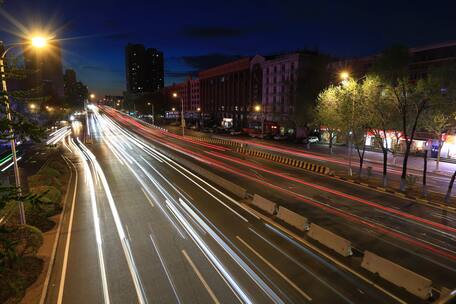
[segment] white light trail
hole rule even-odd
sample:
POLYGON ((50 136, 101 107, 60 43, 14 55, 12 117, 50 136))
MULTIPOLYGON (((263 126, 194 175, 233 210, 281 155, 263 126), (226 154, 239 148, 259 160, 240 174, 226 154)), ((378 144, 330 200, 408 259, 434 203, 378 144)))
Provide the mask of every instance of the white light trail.
MULTIPOLYGON (((15 163, 13 162, 11 162, 11 163, 2 169, 1 172, 3 172, 7 170, 9 168, 15 163)), ((16 159, 17 162, 23 158, 21 157, 20 157, 16 159)))
POLYGON ((120 217, 115 203, 108 183, 104 173, 94 154, 78 139, 79 146, 81 147, 95 167, 96 172, 99 177, 101 181, 107 197, 109 205, 117 230, 127 262, 132 278, 140 304, 148 303, 144 290, 142 286, 139 274, 131 251, 129 242, 126 237, 120 217))

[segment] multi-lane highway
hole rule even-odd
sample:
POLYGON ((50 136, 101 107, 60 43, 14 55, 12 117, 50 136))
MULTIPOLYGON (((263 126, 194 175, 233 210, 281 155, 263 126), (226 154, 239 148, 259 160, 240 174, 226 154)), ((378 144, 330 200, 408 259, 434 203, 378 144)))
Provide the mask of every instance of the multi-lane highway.
POLYGON ((63 228, 45 299, 47 303, 271 303, 417 303, 424 301, 361 268, 360 263, 363 250, 372 251, 432 280, 436 296, 442 287, 453 288, 456 281, 456 215, 445 210, 429 206, 413 204, 409 201, 359 188, 313 173, 236 153, 230 147, 197 141, 155 128, 109 108, 94 108, 85 121, 74 123, 74 132, 63 141, 74 172, 71 190, 67 196, 63 228), (259 194, 307 217, 311 221, 353 242, 354 255, 344 258, 320 244, 305 237, 299 238, 247 206, 248 199, 236 197, 216 185, 207 177, 199 175, 182 165, 190 162, 244 187, 251 194, 259 194))

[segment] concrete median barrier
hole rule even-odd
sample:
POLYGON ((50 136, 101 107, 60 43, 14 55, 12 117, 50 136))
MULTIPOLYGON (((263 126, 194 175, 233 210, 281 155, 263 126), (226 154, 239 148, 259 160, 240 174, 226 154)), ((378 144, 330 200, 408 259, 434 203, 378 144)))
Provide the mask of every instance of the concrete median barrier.
POLYGON ((255 193, 252 201, 251 204, 255 206, 265 212, 271 215, 275 215, 277 210, 278 205, 275 203, 255 193))
POLYGON ((332 232, 317 225, 312 223, 308 232, 308 236, 326 246, 330 248, 345 257, 352 255, 351 242, 337 235, 332 232))
POLYGON ((361 266, 365 269, 375 274, 375 273, 384 279, 396 285, 405 289, 409 292, 426 301, 431 296, 432 286, 432 281, 397 264, 368 251, 365 251, 361 266))
POLYGON ((279 206, 277 214, 277 218, 290 225, 302 231, 304 231, 308 229, 308 222, 307 218, 304 217, 282 206, 279 206))

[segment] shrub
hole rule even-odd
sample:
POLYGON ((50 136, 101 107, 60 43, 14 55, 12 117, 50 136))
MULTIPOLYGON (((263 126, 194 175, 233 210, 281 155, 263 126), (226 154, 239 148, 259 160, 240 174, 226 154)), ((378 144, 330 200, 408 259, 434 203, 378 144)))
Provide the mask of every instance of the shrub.
POLYGON ((61 160, 56 160, 49 163, 48 166, 49 167, 58 171, 62 174, 63 174, 67 173, 68 169, 67 165, 61 160))
POLYGON ((53 186, 48 186, 44 185, 42 186, 38 186, 30 188, 30 193, 35 194, 39 194, 37 195, 44 194, 40 198, 41 201, 45 203, 50 203, 59 204, 60 206, 61 199, 61 195, 62 195, 60 190, 53 186))
POLYGON ((60 188, 62 184, 61 183, 59 179, 48 175, 38 174, 31 176, 28 178, 28 182, 29 188, 33 188, 41 186, 55 186, 59 188, 60 188))
POLYGON ((37 174, 44 175, 56 178, 60 177, 62 174, 57 170, 53 168, 49 167, 44 167, 46 168, 42 168, 37 174))

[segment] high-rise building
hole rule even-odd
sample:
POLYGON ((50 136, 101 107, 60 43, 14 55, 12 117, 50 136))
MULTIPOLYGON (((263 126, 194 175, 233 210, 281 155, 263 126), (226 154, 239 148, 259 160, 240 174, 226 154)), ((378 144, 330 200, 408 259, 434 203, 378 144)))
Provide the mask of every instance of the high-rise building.
POLYGON ((60 44, 56 41, 49 42, 48 47, 42 49, 30 48, 26 48, 24 51, 25 66, 27 70, 31 71, 31 75, 29 81, 29 85, 33 88, 43 86, 44 95, 50 96, 54 103, 61 101, 64 95, 64 84, 61 51, 60 44))
POLYGON ((76 83, 77 79, 76 76, 76 72, 72 69, 67 69, 65 70, 64 79, 65 85, 68 84, 72 84, 76 83))
POLYGON ((154 48, 150 48, 146 49, 143 44, 128 44, 125 49, 126 78, 127 88, 127 93, 133 93, 133 94, 149 92, 157 92, 164 87, 164 64, 163 53, 154 48))

